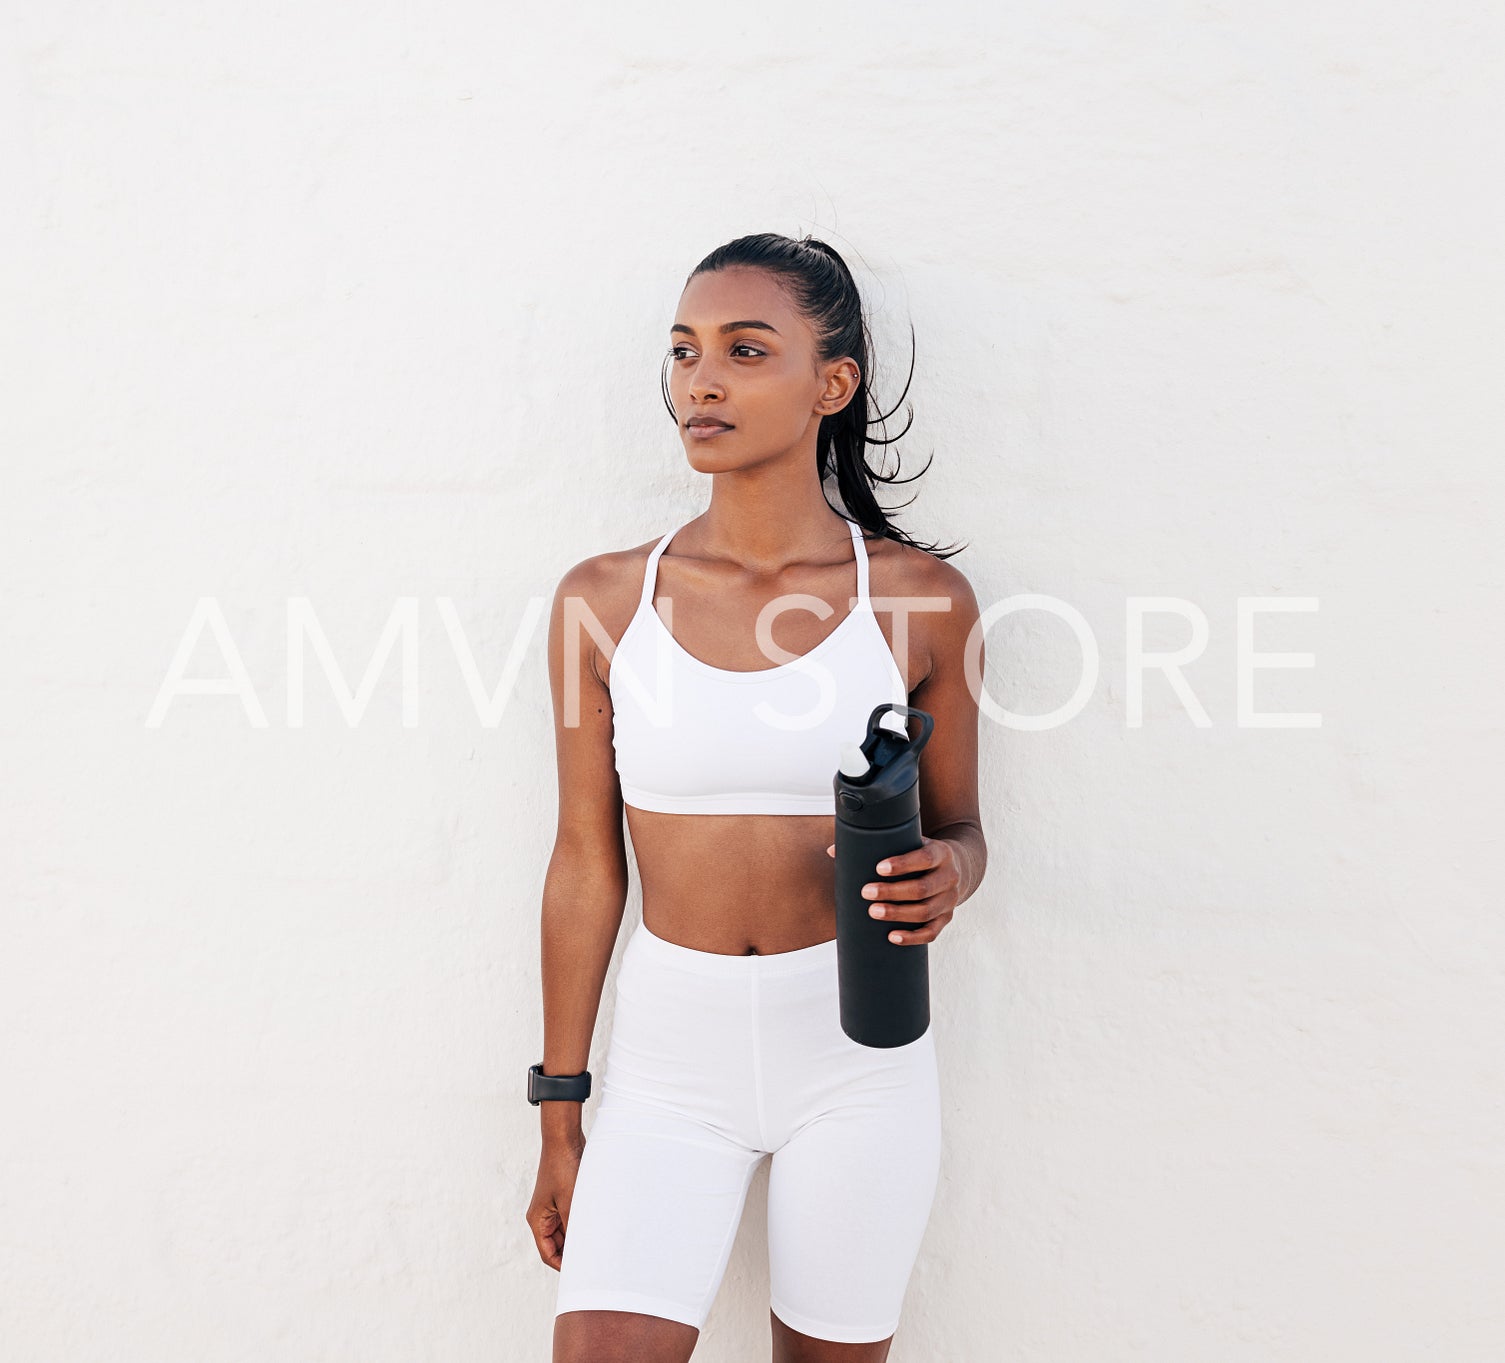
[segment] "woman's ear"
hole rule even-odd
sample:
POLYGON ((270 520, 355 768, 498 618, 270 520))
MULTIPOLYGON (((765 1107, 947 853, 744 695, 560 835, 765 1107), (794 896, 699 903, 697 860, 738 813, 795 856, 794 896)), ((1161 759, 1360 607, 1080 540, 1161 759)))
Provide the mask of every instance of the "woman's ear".
POLYGON ((823 415, 831 415, 842 410, 857 392, 861 381, 860 369, 852 357, 843 357, 830 364, 821 400, 817 404, 817 410, 823 415))

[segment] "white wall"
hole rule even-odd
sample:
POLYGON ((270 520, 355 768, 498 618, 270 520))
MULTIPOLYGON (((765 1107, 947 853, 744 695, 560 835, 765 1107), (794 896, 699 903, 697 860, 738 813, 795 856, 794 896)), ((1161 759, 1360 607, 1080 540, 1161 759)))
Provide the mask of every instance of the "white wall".
MULTIPOLYGON (((1483 1363, 1505 1352, 1500 862, 1500 471, 1502 20, 1492 5, 756 5, 752 7, 7 6, 0 135, 4 235, 3 772, 4 943, 0 958, 0 1352, 30 1363, 546 1359, 555 1283, 524 1226, 538 1143, 521 1080, 541 1048, 537 915, 556 801, 540 606, 571 562, 656 536, 705 502, 661 405, 657 371, 682 279, 714 245, 751 230, 816 231, 865 266, 887 394, 903 382, 910 319, 919 345, 905 473, 936 457, 904 526, 973 546, 956 559, 985 606, 1018 592, 1050 593, 1083 612, 1102 654, 1086 709, 1050 732, 983 724, 989 878, 931 951, 948 1141, 942 1185, 891 1359, 1064 1363, 1483 1363), (308 597, 353 688, 400 599, 416 598, 418 725, 405 729, 395 651, 352 729, 311 655, 304 726, 287 723, 287 609, 308 597), (1184 597, 1207 617, 1209 642, 1185 674, 1212 723, 1198 728, 1164 679, 1147 678, 1143 727, 1126 721, 1127 600, 1184 597), (179 695, 156 728, 147 719, 201 596, 217 602, 267 723, 227 695, 179 695), (1253 674, 1259 710, 1321 712, 1320 729, 1238 726, 1237 602, 1315 597, 1316 612, 1259 615, 1256 648, 1315 655, 1315 667, 1253 674), (436 602, 450 597, 489 688, 518 640, 520 672, 500 726, 476 715, 436 602)), ((1005 618, 989 634, 989 685, 1002 705, 1042 713, 1070 695, 1080 660, 1067 626, 1038 612, 1005 618)), ((767 1357, 764 1168, 696 1359, 737 1363, 767 1357)), ((1187 623, 1155 615, 1147 646, 1179 647, 1187 623)), ((226 675, 207 631, 187 674, 226 675)))

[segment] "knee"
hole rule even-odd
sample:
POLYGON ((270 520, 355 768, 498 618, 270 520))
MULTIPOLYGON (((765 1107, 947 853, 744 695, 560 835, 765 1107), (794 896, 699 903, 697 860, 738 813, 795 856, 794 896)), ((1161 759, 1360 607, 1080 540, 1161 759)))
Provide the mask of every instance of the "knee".
POLYGON ((700 1331, 690 1324, 636 1312, 604 1310, 565 1311, 555 1317, 552 1363, 688 1363, 700 1331))

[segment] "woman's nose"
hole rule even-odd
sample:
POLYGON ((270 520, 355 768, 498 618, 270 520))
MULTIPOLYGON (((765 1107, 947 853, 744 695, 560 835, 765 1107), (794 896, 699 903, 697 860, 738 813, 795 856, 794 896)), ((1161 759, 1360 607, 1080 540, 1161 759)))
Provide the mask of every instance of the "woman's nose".
POLYGON ((708 396, 724 396, 724 390, 715 362, 702 358, 694 366, 691 371, 688 390, 691 396, 697 400, 702 400, 708 396))

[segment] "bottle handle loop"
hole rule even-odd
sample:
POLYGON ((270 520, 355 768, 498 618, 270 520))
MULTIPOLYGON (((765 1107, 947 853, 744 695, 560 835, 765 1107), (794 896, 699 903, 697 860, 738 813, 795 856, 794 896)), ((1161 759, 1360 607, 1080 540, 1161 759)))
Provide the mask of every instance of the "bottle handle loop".
POLYGON ((919 708, 893 702, 882 702, 873 709, 868 720, 866 737, 863 746, 877 735, 879 720, 884 712, 892 712, 907 717, 919 717, 922 727, 919 736, 913 740, 911 750, 917 754, 927 742, 934 728, 934 719, 930 714, 919 708))

